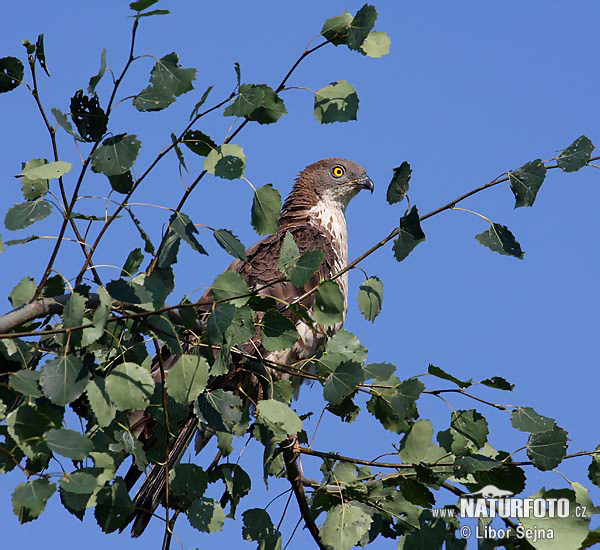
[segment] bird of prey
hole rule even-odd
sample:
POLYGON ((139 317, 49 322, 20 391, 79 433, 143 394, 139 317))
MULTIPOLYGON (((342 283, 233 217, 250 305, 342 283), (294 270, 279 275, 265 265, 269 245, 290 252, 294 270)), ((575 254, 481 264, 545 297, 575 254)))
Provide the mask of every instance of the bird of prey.
MULTIPOLYGON (((346 267, 348 259, 348 246, 345 210, 350 200, 363 189, 374 190, 373 183, 363 167, 354 162, 339 158, 328 158, 310 165, 299 174, 289 195, 283 204, 277 232, 252 246, 246 251, 247 261, 237 260, 227 270, 239 273, 246 281, 250 289, 262 297, 271 297, 279 304, 290 304, 320 283, 346 267), (277 265, 282 244, 288 233, 294 238, 300 254, 313 250, 321 250, 323 261, 314 276, 300 288, 283 279, 277 265)), ((303 379, 282 371, 269 368, 269 364, 291 365, 314 356, 330 335, 341 327, 342 322, 330 328, 307 322, 297 311, 287 308, 284 314, 295 323, 299 338, 291 348, 270 352, 262 347, 260 333, 250 340, 245 347, 249 355, 265 359, 263 369, 271 380, 291 379, 296 395, 303 379)), ((263 397, 260 373, 249 369, 243 357, 232 355, 227 373, 209 380, 208 391, 218 388, 233 391, 254 404, 263 397)), ((134 499, 135 511, 133 517, 132 536, 137 537, 143 532, 165 491, 165 467, 155 463, 134 499)), ((199 425, 198 419, 190 412, 189 418, 174 430, 176 434, 170 446, 168 460, 170 469, 178 463, 199 428, 200 435, 196 442, 197 451, 206 444, 214 432, 199 425)), ((130 419, 132 431, 146 447, 153 443, 152 421, 145 413, 135 413, 130 419)), ((210 291, 197 302, 198 325, 200 333, 213 306, 213 298, 210 291)), ((335 279, 344 297, 344 318, 347 304, 347 273, 335 279)), ((125 478, 130 489, 142 472, 133 465, 125 478)), ((177 355, 161 359, 161 371, 166 372, 175 363, 177 355)), ((299 303, 312 318, 313 295, 299 303)), ((155 380, 162 381, 157 360, 152 370, 155 380)))

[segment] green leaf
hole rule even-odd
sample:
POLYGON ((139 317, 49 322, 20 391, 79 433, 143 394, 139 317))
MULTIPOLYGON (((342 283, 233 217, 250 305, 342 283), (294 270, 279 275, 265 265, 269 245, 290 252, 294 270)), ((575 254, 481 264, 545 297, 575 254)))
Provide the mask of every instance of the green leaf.
POLYGON ((364 366, 365 380, 372 379, 379 381, 385 381, 395 374, 396 366, 392 364, 388 363, 371 363, 364 366))
POLYGON ((226 490, 222 497, 220 502, 223 507, 229 502, 231 505, 231 511, 228 517, 234 517, 236 508, 241 498, 247 495, 251 486, 251 480, 247 473, 237 464, 222 464, 214 468, 211 474, 211 481, 221 480, 224 482, 226 490))
POLYGON ((334 550, 349 550, 359 543, 365 534, 369 531, 373 518, 367 511, 367 507, 355 501, 350 501, 338 505, 331 509, 327 513, 327 517, 319 532, 322 542, 334 550))
POLYGON ((300 253, 297 245, 292 235, 289 231, 286 231, 280 250, 278 261, 278 270, 284 275, 289 269, 295 265, 300 256, 300 253))
MULTIPOLYGON (((193 89, 192 83, 196 78, 197 71, 193 68, 184 69, 180 66, 178 56, 174 51, 157 61, 151 73, 150 81, 150 85, 137 95, 133 102, 135 108, 141 111, 156 111, 161 110, 167 107, 175 101, 177 97, 193 89)), ((151 14, 156 14, 159 12, 154 12, 151 14)))
POLYGON ((333 325, 343 321, 345 308, 344 297, 337 283, 330 281, 325 281, 318 289, 315 296, 315 303, 314 314, 316 322, 322 325, 327 326, 333 325))
POLYGON ((8 414, 6 420, 6 425, 11 438, 17 443, 21 451, 30 459, 38 462, 39 467, 35 468, 30 465, 29 470, 33 473, 44 468, 49 460, 51 453, 43 439, 44 432, 51 428, 60 428, 64 417, 64 408, 53 405, 48 400, 37 400, 34 406, 23 404, 8 414))
POLYGON ((125 173, 108 176, 108 178, 111 188, 116 192, 123 194, 127 194, 133 189, 134 183, 133 177, 131 171, 126 171, 125 173))
POLYGON ((367 321, 374 321, 381 311, 384 294, 383 284, 379 278, 375 276, 368 278, 359 288, 357 300, 359 309, 367 321))
POLYGON ((121 273, 121 277, 131 277, 135 275, 139 269, 143 261, 144 256, 140 248, 134 248, 128 255, 122 268, 121 273))
POLYGON ((13 231, 27 227, 38 221, 42 220, 51 214, 51 204, 44 200, 38 199, 38 200, 19 203, 10 208, 6 214, 4 222, 7 229, 13 231))
POLYGON ((512 391, 516 385, 510 383, 505 379, 501 377, 495 376, 494 377, 480 381, 483 385, 497 389, 507 391, 512 391))
POLYGON ((256 232, 260 235, 272 234, 277 231, 281 207, 281 197, 279 191, 270 184, 267 184, 255 190, 251 213, 251 222, 256 232))
POLYGON ((9 295, 9 300, 14 308, 18 308, 28 303, 35 296, 36 285, 32 277, 25 276, 14 288, 9 295))
POLYGON ((200 99, 196 104, 190 115, 189 120, 191 120, 195 118, 198 114, 200 107, 204 104, 213 88, 213 86, 212 85, 207 87, 207 88, 203 94, 200 99))
POLYGON ((253 508, 245 511, 242 515, 243 521, 242 534, 244 539, 258 542, 257 550, 281 550, 282 546, 282 537, 280 531, 275 528, 269 515, 263 508, 253 508))
POLYGON ((336 122, 345 122, 357 119, 357 113, 359 105, 359 99, 353 86, 347 80, 335 81, 329 85, 322 88, 316 92, 314 103, 314 117, 322 124, 326 124, 336 122))
POLYGON ((89 81, 88 88, 88 93, 93 94, 97 85, 104 75, 106 70, 106 48, 103 48, 101 55, 101 61, 100 68, 97 74, 91 77, 89 81))
POLYGON ((556 159, 558 167, 565 172, 571 172, 576 171, 583 167, 589 162, 592 153, 595 147, 591 141, 584 135, 582 135, 569 146, 560 153, 556 159))
MULTIPOLYGON (((86 298, 77 292, 73 291, 66 303, 63 312, 63 326, 68 329, 77 327, 82 325, 84 316, 86 302, 86 298)), ((80 343, 82 331, 78 330, 71 333, 71 338, 76 335, 78 343, 80 343)))
POLYGON ((130 362, 125 362, 115 367, 106 378, 106 384, 105 389, 111 400, 116 406, 118 410, 143 410, 148 404, 153 393, 154 387, 154 381, 149 371, 145 368, 130 362))
POLYGON ((179 142, 177 136, 172 132, 170 135, 173 147, 175 151, 180 167, 180 174, 182 167, 187 173, 188 169, 185 162, 185 158, 179 146, 179 142))
POLYGON ((326 20, 322 28, 321 33, 322 36, 336 46, 346 43, 353 17, 350 13, 344 11, 342 15, 333 17, 326 20))
POLYGON ((172 494, 172 505, 178 509, 185 510, 189 508, 195 500, 202 497, 208 485, 208 475, 201 467, 194 464, 177 464, 170 472, 169 478, 170 482, 170 497, 172 494))
POLYGON ((196 355, 184 354, 176 362, 174 366, 170 368, 166 383, 167 392, 177 403, 184 404, 190 403, 196 399, 201 392, 205 389, 209 373, 209 366, 205 358, 196 355))
POLYGON ((134 224, 140 235, 145 245, 144 252, 154 255, 155 249, 148 235, 141 225, 140 221, 136 218, 132 211, 128 208, 125 208, 134 224))
POLYGON ((29 522, 39 517, 44 510, 48 499, 53 495, 56 490, 56 485, 43 478, 24 483, 20 483, 16 488, 12 495, 12 502, 13 510, 18 519, 21 524, 29 522))
POLYGON ((477 235, 476 238, 480 243, 493 251, 503 255, 513 256, 519 259, 523 259, 525 253, 522 251, 521 247, 510 230, 505 226, 496 223, 492 223, 487 230, 477 235))
POLYGON ((323 388, 323 397, 330 405, 335 406, 340 405, 345 398, 355 391, 357 385, 364 381, 364 375, 362 367, 359 363, 350 361, 340 364, 328 377, 323 388))
POLYGON ((416 505, 431 508, 435 503, 435 497, 426 486, 416 479, 412 478, 407 478, 403 479, 400 479, 399 486, 403 497, 408 501, 416 505))
POLYGON ((282 442, 289 435, 294 435, 302 430, 302 422, 294 411, 287 405, 275 399, 260 400, 257 406, 257 422, 265 426, 272 432, 275 439, 282 442))
POLYGON ((231 433, 238 435, 245 433, 248 423, 247 415, 242 407, 242 402, 239 396, 235 395, 231 392, 218 389, 200 395, 195 405, 194 410, 200 421, 216 431, 231 433))
POLYGON ((425 388, 424 384, 416 378, 411 378, 404 381, 397 386, 390 400, 390 404, 392 409, 399 417, 409 419, 418 417, 416 402, 425 388))
POLYGON ((159 1, 157 0, 138 0, 140 1, 135 1, 130 3, 129 6, 132 10, 139 12, 141 12, 159 1))
POLYGON ((408 162, 404 161, 401 165, 393 169, 393 175, 387 190, 386 198, 390 205, 403 201, 407 194, 409 189, 409 182, 412 174, 412 170, 408 162))
POLYGON ((274 123, 287 113, 283 100, 279 97, 273 89, 266 85, 244 84, 239 87, 238 94, 233 102, 224 111, 224 116, 233 116, 244 117, 250 120, 256 121, 260 124, 267 124, 274 123))
POLYGON ((451 429, 458 433, 473 443, 477 449, 481 448, 486 442, 489 431, 487 422, 485 417, 472 408, 471 410, 461 410, 453 411, 451 415, 451 429))
POLYGON ((189 217, 185 214, 181 212, 174 212, 170 219, 170 226, 177 236, 178 236, 196 251, 205 255, 209 255, 198 241, 195 236, 198 232, 198 231, 189 217))
POLYGON ((52 108, 51 111, 59 125, 76 140, 83 142, 84 140, 73 128, 71 123, 68 119, 66 115, 57 108, 52 108))
POLYGON ((40 372, 29 370, 23 369, 25 370, 20 370, 15 373, 10 374, 9 379, 9 386, 16 391, 28 397, 41 397, 42 393, 39 386, 40 372))
POLYGON ((568 436, 566 431, 558 427, 552 429, 544 432, 532 433, 529 438, 527 445, 527 454, 535 467, 542 471, 554 469, 560 464, 566 453, 568 436))
POLYGON ((241 178, 244 172, 246 161, 246 157, 242 147, 234 144, 224 144, 211 150, 204 162, 204 170, 219 177, 231 180, 241 178))
POLYGON ((9 56, 7 57, 0 58, 0 93, 8 92, 18 87, 22 83, 24 72, 24 68, 22 62, 17 58, 9 56))
POLYGON ((401 443, 399 455, 404 463, 417 464, 424 460, 427 455, 429 449, 432 447, 433 427, 430 421, 425 419, 421 419, 411 426, 410 430, 405 435, 401 443))
POLYGON ((294 239, 290 232, 286 232, 282 244, 278 261, 278 268, 280 272, 288 277, 294 286, 301 287, 307 283, 318 269, 322 263, 324 258, 322 251, 318 250, 310 250, 301 255, 294 239))
POLYGON ((98 485, 97 478, 93 475, 84 471, 76 471, 66 475, 60 480, 60 489, 63 491, 75 494, 87 495, 91 495, 98 485))
POLYGON ((510 491, 514 494, 519 494, 525 489, 526 479, 525 473, 523 469, 510 463, 505 463, 490 470, 479 470, 474 472, 473 475, 478 485, 477 489, 490 484, 498 488, 505 490, 510 491))
POLYGON ((71 171, 72 165, 71 163, 62 161, 53 162, 27 166, 23 170, 19 175, 31 179, 53 179, 58 178, 71 171))
POLYGON ((235 316, 236 308, 233 304, 227 303, 221 303, 216 306, 208 319, 206 333, 207 331, 207 339, 211 345, 220 345, 224 343, 226 338, 226 334, 228 329, 232 323, 235 316))
POLYGON ((339 354, 347 360, 349 360, 361 363, 366 359, 367 353, 367 349, 363 346, 355 335, 344 329, 337 331, 328 341, 326 347, 326 353, 339 354))
POLYGON ((41 370, 40 383, 43 392, 54 404, 63 406, 73 401, 79 397, 84 390, 88 382, 90 375, 81 358, 74 355, 62 355, 46 362, 41 370))
POLYGON ((263 327, 262 340, 263 346, 269 351, 277 351, 290 348, 295 344, 299 337, 298 333, 293 322, 276 310, 270 310, 264 316, 262 320, 263 327))
POLYGON ((76 460, 82 460, 87 457, 94 447, 92 441, 84 435, 72 430, 66 429, 52 429, 45 433, 45 439, 49 448, 54 452, 71 459, 76 460))
POLYGON ((108 117, 100 105, 98 96, 94 94, 88 97, 83 92, 83 90, 78 90, 71 99, 70 104, 70 109, 71 117, 82 139, 87 142, 99 142, 107 131, 108 117))
POLYGON ((299 257, 296 263, 289 272, 289 278, 293 285, 297 287, 301 287, 308 283, 323 262, 324 256, 322 250, 309 250, 299 257))
POLYGON ((37 39, 35 47, 35 58, 39 61, 40 65, 48 77, 51 77, 47 67, 46 60, 44 45, 44 35, 40 34, 37 39))
POLYGON ((61 295, 65 293, 65 282, 62 276, 57 274, 47 279, 43 289, 42 295, 45 297, 53 297, 61 295))
POLYGON ((104 287, 98 286, 97 291, 99 298, 99 303, 92 317, 92 321, 93 327, 83 329, 82 345, 86 346, 98 340, 104 333, 104 329, 111 312, 111 300, 110 296, 104 287))
POLYGON ((247 303, 249 296, 247 296, 250 291, 245 279, 238 273, 233 271, 227 271, 217 276, 211 287, 213 298, 217 301, 226 301, 236 306, 242 306, 247 303))
POLYGON ((114 419, 116 414, 116 407, 112 402, 106 390, 106 383, 104 378, 97 377, 89 381, 86 390, 87 397, 91 408, 101 428, 109 426, 114 419))
POLYGON ((225 519, 225 513, 220 504, 213 499, 207 498, 201 498, 194 501, 186 512, 190 525, 201 532, 210 533, 221 531, 223 527, 225 519))
MULTIPOLYGON (((45 196, 49 189, 49 183, 48 179, 22 176, 21 179, 21 185, 24 198, 29 201, 38 199, 45 196)), ((33 159, 22 164, 22 173, 29 172, 34 168, 39 167, 48 163, 47 159, 33 159)))
POLYGON ((465 478, 470 474, 483 471, 490 471, 502 464, 498 461, 486 456, 477 454, 472 454, 474 455, 457 457, 454 464, 454 475, 460 478, 465 478))
POLYGON ((432 375, 438 378, 452 382, 461 388, 467 388, 473 384, 473 378, 465 381, 461 380, 446 372, 440 368, 434 365, 430 364, 428 367, 428 374, 432 375))
POLYGON ((106 138, 96 150, 92 158, 92 167, 93 171, 98 172, 110 177, 123 174, 129 170, 133 165, 141 147, 141 143, 135 135, 129 135, 125 133, 106 138))
POLYGON ((122 477, 116 477, 112 486, 105 486, 99 493, 96 498, 98 503, 95 508, 94 515, 99 525, 104 533, 111 533, 126 526, 130 521, 134 506, 128 494, 125 482, 122 477))
POLYGON ((536 198, 537 194, 545 179, 546 169, 542 160, 538 159, 527 163, 517 170, 509 171, 508 175, 511 189, 516 199, 515 208, 526 206, 532 206, 536 198))
POLYGON ((360 52, 372 58, 379 58, 389 54, 391 47, 391 40, 387 33, 383 32, 370 32, 360 47, 360 52))
POLYGON ((349 48, 353 50, 360 50, 363 43, 373 28, 378 15, 375 7, 365 3, 356 14, 351 22, 347 40, 346 42, 349 48))
POLYGON ((245 249, 245 247, 235 235, 230 230, 224 229, 214 230, 213 234, 218 244, 227 252, 232 256, 243 261, 247 260, 245 249))
POLYGON ((208 156, 211 152, 217 148, 216 144, 209 136, 198 130, 188 130, 184 135, 182 141, 191 151, 200 156, 208 156))
POLYGON ((540 415, 532 408, 528 407, 518 407, 511 413, 511 423, 514 428, 524 432, 535 433, 544 432, 552 430, 556 427, 556 423, 554 419, 540 415))
POLYGON ((403 261, 417 245, 425 240, 425 235, 421 229, 418 211, 416 206, 413 206, 400 220, 398 236, 393 245, 394 255, 397 261, 403 261))
MULTIPOLYGON (((600 487, 600 456, 596 455, 591 457, 591 462, 588 468, 588 477, 591 482, 598 487, 600 487)), ((600 447, 596 446, 596 451, 598 451, 600 447)))

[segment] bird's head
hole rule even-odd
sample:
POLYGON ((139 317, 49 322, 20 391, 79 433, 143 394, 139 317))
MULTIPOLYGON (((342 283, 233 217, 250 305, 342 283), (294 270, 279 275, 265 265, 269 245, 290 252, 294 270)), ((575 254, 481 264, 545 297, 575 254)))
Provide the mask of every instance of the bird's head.
POLYGON ((363 189, 374 190, 374 185, 364 168, 355 162, 340 158, 328 158, 310 165, 301 172, 297 180, 297 185, 301 184, 310 188, 322 200, 330 200, 340 203, 344 208, 357 193, 363 189))

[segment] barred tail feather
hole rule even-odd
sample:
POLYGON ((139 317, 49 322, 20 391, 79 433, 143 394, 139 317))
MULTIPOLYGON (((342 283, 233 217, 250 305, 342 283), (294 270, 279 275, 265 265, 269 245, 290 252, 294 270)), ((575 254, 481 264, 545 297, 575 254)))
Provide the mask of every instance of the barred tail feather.
MULTIPOLYGON (((131 530, 131 537, 139 537, 144 531, 161 501, 165 492, 166 478, 164 464, 154 464, 133 500, 135 511, 132 517, 133 524, 131 530)), ((169 471, 179 463, 195 434, 198 428, 198 419, 192 415, 182 426, 171 446, 168 457, 169 471)), ((202 431, 197 448, 197 452, 203 449, 215 432, 208 427, 202 431)))

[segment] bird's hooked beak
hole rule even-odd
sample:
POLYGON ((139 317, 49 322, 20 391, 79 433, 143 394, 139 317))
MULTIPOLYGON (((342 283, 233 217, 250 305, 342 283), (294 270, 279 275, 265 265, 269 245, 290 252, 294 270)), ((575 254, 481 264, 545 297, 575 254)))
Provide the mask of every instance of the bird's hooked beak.
POLYGON ((358 182, 360 188, 369 190, 372 194, 374 190, 374 184, 373 182, 368 175, 365 174, 358 182))

